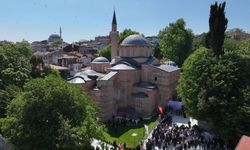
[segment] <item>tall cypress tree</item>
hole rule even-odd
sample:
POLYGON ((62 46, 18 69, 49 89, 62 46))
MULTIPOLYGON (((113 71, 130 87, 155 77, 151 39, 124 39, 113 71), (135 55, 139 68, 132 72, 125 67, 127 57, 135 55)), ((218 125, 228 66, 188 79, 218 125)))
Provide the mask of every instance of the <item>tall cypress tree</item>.
POLYGON ((215 56, 223 55, 224 54, 223 45, 225 37, 225 32, 227 28, 228 19, 225 16, 225 11, 224 13, 226 2, 221 3, 218 5, 216 1, 215 4, 210 7, 209 27, 209 31, 206 40, 206 44, 208 48, 212 48, 215 56))

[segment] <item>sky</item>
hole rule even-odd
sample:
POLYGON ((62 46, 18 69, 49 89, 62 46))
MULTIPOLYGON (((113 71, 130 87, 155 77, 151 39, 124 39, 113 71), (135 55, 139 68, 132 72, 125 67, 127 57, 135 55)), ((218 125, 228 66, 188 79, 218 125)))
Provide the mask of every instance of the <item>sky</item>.
MULTIPOLYGON (((96 36, 108 35, 111 29, 111 22, 114 8, 115 8, 117 20, 118 28, 120 32, 127 28, 143 33, 146 36, 157 35, 159 31, 173 22, 182 17, 186 22, 186 27, 192 29, 194 34, 198 34, 208 31, 208 22, 210 9, 210 5, 214 3, 214 0, 0 0, 0 40, 18 41, 25 40, 30 42, 35 41, 39 41, 48 39, 49 35, 54 33, 59 34, 59 28, 62 27, 62 36, 65 41, 70 43, 82 40, 87 40, 92 39, 96 36)), ((250 30, 250 0, 226 0, 226 16, 229 20, 228 29, 231 29, 237 27, 249 32, 250 30)), ((222 2, 221 0, 217 2, 222 2)))

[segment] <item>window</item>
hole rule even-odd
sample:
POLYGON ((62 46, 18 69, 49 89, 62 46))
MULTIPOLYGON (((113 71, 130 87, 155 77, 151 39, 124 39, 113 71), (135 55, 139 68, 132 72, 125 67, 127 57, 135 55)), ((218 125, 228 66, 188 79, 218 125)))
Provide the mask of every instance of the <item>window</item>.
POLYGON ((122 90, 121 89, 117 89, 116 96, 117 100, 121 100, 122 94, 122 90))
POLYGON ((155 77, 154 80, 157 81, 157 77, 155 77))
POLYGON ((143 50, 141 48, 140 52, 140 56, 143 56, 143 50))
POLYGON ((126 50, 127 54, 126 53, 126 57, 129 57, 129 50, 126 50))
POLYGON ((142 98, 136 98, 135 108, 136 107, 138 109, 142 109, 142 98))

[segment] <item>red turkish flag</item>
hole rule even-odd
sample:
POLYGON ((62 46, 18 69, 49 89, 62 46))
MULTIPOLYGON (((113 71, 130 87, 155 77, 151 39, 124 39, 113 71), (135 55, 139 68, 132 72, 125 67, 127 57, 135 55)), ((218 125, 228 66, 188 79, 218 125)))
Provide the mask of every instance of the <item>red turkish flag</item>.
POLYGON ((163 107, 159 106, 158 105, 158 109, 160 113, 160 114, 164 114, 164 112, 163 107))

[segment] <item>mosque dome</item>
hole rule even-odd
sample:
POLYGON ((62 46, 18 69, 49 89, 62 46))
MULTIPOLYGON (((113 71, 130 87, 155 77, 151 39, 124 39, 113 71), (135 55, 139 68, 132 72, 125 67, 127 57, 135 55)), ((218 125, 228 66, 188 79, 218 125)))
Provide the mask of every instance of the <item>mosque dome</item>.
POLYGON ((95 58, 92 62, 93 63, 109 63, 109 60, 107 58, 103 57, 99 57, 95 58))
POLYGON ((49 42, 53 42, 54 40, 59 39, 60 40, 61 39, 60 35, 56 34, 51 34, 48 39, 49 42))
POLYGON ((121 45, 124 46, 149 46, 149 42, 146 40, 148 39, 146 39, 140 35, 136 34, 132 35, 131 35, 127 37, 122 41, 121 45))

